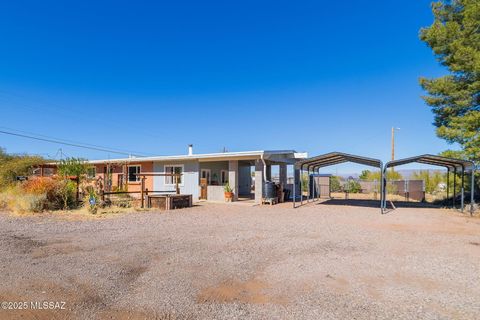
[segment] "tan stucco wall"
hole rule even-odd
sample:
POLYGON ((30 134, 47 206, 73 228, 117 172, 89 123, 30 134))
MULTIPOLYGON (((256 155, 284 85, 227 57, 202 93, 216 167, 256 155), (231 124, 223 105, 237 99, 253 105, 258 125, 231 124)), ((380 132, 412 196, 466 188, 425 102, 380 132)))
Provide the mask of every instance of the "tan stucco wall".
MULTIPOLYGON (((119 175, 123 174, 123 165, 117 164, 119 165, 111 165, 112 169, 112 188, 118 187, 118 181, 119 175)), ((136 165, 141 165, 141 172, 153 172, 153 162, 132 162, 127 165, 129 166, 136 165)), ((104 173, 107 166, 106 164, 95 164, 96 172, 96 177, 104 179, 105 174, 104 173)), ((128 182, 128 191, 141 191, 141 182, 128 182)), ((145 185, 146 189, 153 191, 153 177, 146 177, 145 181, 145 185)))

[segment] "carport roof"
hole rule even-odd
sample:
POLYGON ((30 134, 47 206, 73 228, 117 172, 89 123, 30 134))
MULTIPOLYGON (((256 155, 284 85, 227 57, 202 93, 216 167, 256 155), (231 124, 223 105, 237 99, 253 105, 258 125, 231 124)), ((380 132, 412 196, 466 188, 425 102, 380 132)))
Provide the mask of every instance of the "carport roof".
POLYGON ((444 157, 436 155, 426 154, 402 159, 400 159, 391 161, 386 163, 386 168, 391 167, 402 165, 415 162, 425 164, 438 166, 445 167, 451 169, 457 169, 474 170, 475 166, 474 162, 468 160, 449 158, 444 157))
POLYGON ((305 159, 297 162, 296 166, 299 168, 302 168, 306 166, 315 167, 324 167, 342 163, 347 162, 351 162, 365 165, 380 168, 383 166, 382 161, 378 159, 371 158, 355 155, 338 152, 333 152, 325 154, 305 159))

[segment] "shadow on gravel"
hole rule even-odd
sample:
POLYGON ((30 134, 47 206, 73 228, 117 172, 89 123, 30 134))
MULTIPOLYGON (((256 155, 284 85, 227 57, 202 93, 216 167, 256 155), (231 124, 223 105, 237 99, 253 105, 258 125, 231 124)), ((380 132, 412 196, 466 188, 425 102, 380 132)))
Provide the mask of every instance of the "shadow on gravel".
POLYGON ((318 205, 329 205, 348 206, 352 206, 367 207, 376 208, 380 209, 380 201, 378 200, 368 200, 348 199, 331 199, 315 204, 318 205))
MULTIPOLYGON (((330 199, 316 204, 319 205, 328 205, 351 206, 368 207, 375 208, 380 208, 380 200, 352 199, 330 199)), ((442 208, 442 206, 430 203, 417 202, 397 201, 393 201, 394 206, 397 208, 442 208)), ((391 205, 389 201, 387 201, 387 211, 391 205)))

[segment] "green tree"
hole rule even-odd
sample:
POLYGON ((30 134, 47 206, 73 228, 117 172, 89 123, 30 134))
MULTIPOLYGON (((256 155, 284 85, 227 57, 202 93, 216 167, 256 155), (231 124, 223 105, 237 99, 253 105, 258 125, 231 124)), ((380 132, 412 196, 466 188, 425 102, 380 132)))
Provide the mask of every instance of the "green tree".
POLYGON ((341 186, 339 177, 335 176, 331 176, 330 179, 330 191, 333 192, 337 192, 341 191, 341 186))
POLYGON ((434 193, 438 188, 440 184, 445 182, 445 174, 442 173, 438 171, 421 170, 422 171, 414 172, 412 175, 411 179, 416 180, 423 180, 425 184, 425 191, 430 194, 434 193))
MULTIPOLYGON (((59 162, 58 167, 58 174, 64 178, 64 180, 68 180, 73 179, 76 184, 76 201, 78 204, 79 198, 79 186, 82 180, 84 179, 88 169, 88 165, 86 161, 82 159, 78 158, 66 158, 68 159, 63 159, 59 162)), ((64 188, 69 188, 68 184, 66 183, 64 188)))
MULTIPOLYGON (((387 179, 390 180, 402 180, 403 178, 403 177, 400 173, 396 171, 388 170, 387 173, 387 179)), ((367 180, 371 181, 378 180, 376 181, 381 181, 381 172, 379 171, 374 171, 376 172, 371 172, 367 180)))
POLYGON ((433 51, 438 61, 449 70, 449 74, 442 77, 430 79, 421 77, 420 84, 429 95, 423 97, 426 103, 432 108, 435 115, 434 124, 437 128, 437 135, 451 143, 459 143, 462 147, 466 156, 470 159, 478 161, 480 157, 480 34, 480 2, 476 0, 445 0, 432 3, 434 19, 433 25, 421 29, 420 37, 433 51))
POLYGON ((363 170, 359 176, 359 179, 364 180, 368 180, 370 179, 371 171, 369 170, 363 170))
POLYGON ((28 176, 32 174, 32 169, 37 166, 45 162, 45 161, 42 157, 25 155, 14 155, 6 153, 5 150, 0 148, 0 189, 10 185, 16 182, 16 176, 28 176))

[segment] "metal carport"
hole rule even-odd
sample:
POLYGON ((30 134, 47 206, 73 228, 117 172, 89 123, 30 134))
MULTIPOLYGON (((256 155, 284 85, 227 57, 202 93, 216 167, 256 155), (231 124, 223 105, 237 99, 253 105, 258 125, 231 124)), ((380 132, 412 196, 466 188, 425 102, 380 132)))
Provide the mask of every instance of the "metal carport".
MULTIPOLYGON (((417 156, 402 159, 394 160, 387 162, 383 171, 383 176, 385 180, 382 186, 386 186, 387 181, 387 177, 386 173, 388 168, 411 163, 418 163, 443 167, 447 169, 447 199, 449 195, 449 184, 450 170, 454 172, 453 198, 452 205, 455 209, 456 183, 455 177, 457 173, 457 170, 461 170, 462 183, 461 188, 461 210, 464 211, 464 179, 466 171, 470 170, 471 174, 471 214, 473 213, 474 195, 474 178, 475 166, 474 162, 467 160, 448 158, 436 155, 425 154, 417 156)), ((383 190, 383 208, 386 209, 386 187, 383 190)))
MULTIPOLYGON (((297 162, 294 168, 300 171, 300 176, 302 177, 305 168, 309 174, 317 172, 320 168, 347 162, 351 162, 368 166, 379 168, 382 176, 381 179, 381 190, 383 190, 383 184, 385 180, 383 177, 383 164, 381 160, 372 158, 338 152, 333 152, 309 158, 297 162)), ((296 208, 296 174, 294 174, 293 201, 293 207, 296 208)), ((302 179, 300 178, 300 201, 301 205, 303 204, 302 179)), ((381 191, 380 208, 384 209, 382 205, 384 192, 381 191)))

